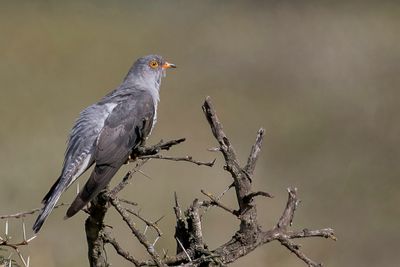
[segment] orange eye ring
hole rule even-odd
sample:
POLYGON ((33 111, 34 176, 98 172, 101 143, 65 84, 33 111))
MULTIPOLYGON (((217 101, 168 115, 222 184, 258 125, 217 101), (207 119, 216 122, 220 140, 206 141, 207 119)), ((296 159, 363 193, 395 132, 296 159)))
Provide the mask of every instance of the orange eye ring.
POLYGON ((158 67, 159 65, 159 63, 155 60, 153 60, 149 62, 149 66, 154 69, 158 67))

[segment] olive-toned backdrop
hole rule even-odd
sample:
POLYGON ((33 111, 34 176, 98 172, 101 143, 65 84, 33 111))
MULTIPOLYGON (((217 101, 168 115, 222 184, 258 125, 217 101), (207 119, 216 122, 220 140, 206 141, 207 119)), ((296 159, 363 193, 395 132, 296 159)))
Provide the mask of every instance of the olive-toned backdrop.
MULTIPOLYGON (((206 150, 215 144, 200 108, 205 96, 211 96, 227 132, 244 162, 259 127, 265 127, 267 134, 254 181, 258 189, 273 193, 274 199, 257 199, 260 220, 264 227, 271 227, 277 220, 285 204, 288 186, 297 185, 302 202, 294 222, 296 228, 334 227, 339 242, 317 239, 300 241, 309 256, 330 266, 399 266, 398 245, 400 241, 399 221, 400 127, 400 74, 400 4, 395 1, 213 1, 160 1, 1 1, 0 9, 0 214, 40 207, 40 201, 60 172, 68 132, 81 109, 97 100, 117 86, 137 57, 151 53, 160 54, 180 67, 169 72, 162 85, 158 122, 148 143, 170 138, 187 137, 187 142, 171 151, 170 155, 191 155, 201 160, 210 160, 217 156, 216 168, 193 166, 189 164, 154 160, 145 166, 144 171, 151 179, 139 175, 121 195, 139 203, 142 214, 151 219, 166 215, 160 224, 165 234, 156 246, 174 252, 173 191, 177 192, 185 207, 196 197, 201 197, 200 188, 215 193, 222 191, 232 180, 223 170, 221 157, 206 150)), ((54 211, 37 238, 23 253, 31 256, 31 266, 87 266, 83 212, 64 222, 65 207, 54 211)), ((233 266, 305 266, 302 262, 276 242, 265 246, 236 262, 233 266)), ((230 238, 239 221, 220 210, 212 210, 205 216, 204 229, 206 243, 213 247, 230 238)), ((138 256, 144 257, 145 253, 113 211, 105 219, 123 245, 138 256)), ((114 266, 130 266, 110 249, 109 257, 114 266)), ((11 220, 10 227, 16 241, 21 233, 19 220, 11 220)), ((74 187, 61 197, 63 202, 70 202, 76 192, 74 187)), ((225 204, 235 208, 234 195, 232 191, 224 200, 225 204)), ((130 166, 124 166, 112 183, 118 181, 130 166)), ((34 217, 29 217, 26 222, 30 227, 34 217)))

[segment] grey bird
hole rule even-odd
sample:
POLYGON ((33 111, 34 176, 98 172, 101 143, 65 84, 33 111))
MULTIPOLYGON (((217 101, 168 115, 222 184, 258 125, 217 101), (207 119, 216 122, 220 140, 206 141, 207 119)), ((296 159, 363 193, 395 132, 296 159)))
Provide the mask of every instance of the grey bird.
POLYGON ((175 65, 167 62, 159 55, 148 55, 137 60, 130 69, 120 86, 104 97, 98 102, 88 107, 81 112, 70 133, 61 174, 42 201, 44 205, 33 226, 33 231, 37 233, 55 206, 61 195, 75 180, 94 164, 96 164, 87 182, 68 209, 66 216, 68 218, 74 215, 80 210, 103 189, 104 189, 121 166, 126 163, 132 151, 140 145, 150 134, 157 118, 157 105, 159 101, 159 91, 162 78, 165 74, 166 69, 176 67, 175 65))

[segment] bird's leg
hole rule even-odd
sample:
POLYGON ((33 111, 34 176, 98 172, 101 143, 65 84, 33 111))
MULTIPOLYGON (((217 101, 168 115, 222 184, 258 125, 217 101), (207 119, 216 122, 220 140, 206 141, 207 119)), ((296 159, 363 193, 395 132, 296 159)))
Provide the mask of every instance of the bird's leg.
POLYGON ((148 138, 142 138, 140 142, 140 146, 139 144, 140 147, 145 147, 146 143, 146 139, 148 138))
MULTIPOLYGON (((125 164, 127 164, 132 161, 134 161, 138 158, 137 157, 142 153, 138 152, 138 148, 143 147, 145 147, 145 142, 147 138, 145 133, 137 127, 135 130, 139 139, 139 146, 138 146, 132 150, 125 164)), ((148 118, 146 118, 143 120, 143 124, 142 129, 146 129, 146 124, 150 123, 148 118)))

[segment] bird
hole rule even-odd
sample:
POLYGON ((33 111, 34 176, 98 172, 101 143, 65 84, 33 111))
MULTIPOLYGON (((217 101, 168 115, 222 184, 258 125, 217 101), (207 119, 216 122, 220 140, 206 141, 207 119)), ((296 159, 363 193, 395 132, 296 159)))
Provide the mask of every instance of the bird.
POLYGON ((63 192, 78 178, 93 165, 95 165, 87 182, 69 207, 66 213, 66 218, 72 217, 80 210, 102 190, 106 187, 115 174, 128 160, 133 150, 143 144, 152 131, 157 119, 157 106, 160 99, 159 94, 161 80, 165 75, 168 68, 176 68, 176 65, 165 61, 161 55, 147 55, 136 60, 119 86, 96 103, 87 107, 81 112, 72 129, 69 136, 62 169, 59 177, 42 200, 43 206, 32 228, 35 234, 39 231, 43 224, 54 208, 63 192))

